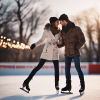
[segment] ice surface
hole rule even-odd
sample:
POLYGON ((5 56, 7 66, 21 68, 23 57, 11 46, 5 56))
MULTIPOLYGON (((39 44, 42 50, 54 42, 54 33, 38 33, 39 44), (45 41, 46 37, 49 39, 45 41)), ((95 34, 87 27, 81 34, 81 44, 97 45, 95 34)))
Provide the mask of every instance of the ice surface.
MULTIPOLYGON (((31 89, 30 93, 26 93, 26 92, 20 90, 19 88, 22 87, 22 84, 24 80, 27 76, 0 76, 0 100, 100 100, 100 75, 85 75, 85 79, 86 87, 85 94, 82 96, 80 96, 79 92, 80 86, 79 87, 80 83, 78 76, 79 75, 72 75, 72 88, 71 92, 74 94, 60 94, 62 93, 56 94, 56 91, 54 85, 54 76, 52 75, 36 75, 32 80, 30 83, 30 87, 31 89)), ((59 81, 60 87, 60 89, 64 87, 65 85, 65 77, 66 76, 62 75, 60 77, 60 83, 59 81)))

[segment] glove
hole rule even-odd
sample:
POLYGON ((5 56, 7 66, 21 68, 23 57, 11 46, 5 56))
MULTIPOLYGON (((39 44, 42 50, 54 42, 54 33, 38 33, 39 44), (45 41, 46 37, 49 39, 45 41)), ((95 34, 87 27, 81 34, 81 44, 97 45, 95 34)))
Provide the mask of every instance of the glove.
POLYGON ((35 43, 31 45, 30 48, 32 51, 34 49, 36 45, 35 44, 35 43))
POLYGON ((61 45, 57 44, 58 49, 61 45))

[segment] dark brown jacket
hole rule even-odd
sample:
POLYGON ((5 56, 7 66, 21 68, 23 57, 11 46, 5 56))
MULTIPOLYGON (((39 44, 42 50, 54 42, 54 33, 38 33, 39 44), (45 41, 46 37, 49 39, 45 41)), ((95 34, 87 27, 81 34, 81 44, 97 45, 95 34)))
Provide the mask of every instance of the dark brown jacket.
POLYGON ((75 26, 75 28, 71 28, 68 32, 67 34, 63 31, 61 32, 62 38, 63 41, 61 45, 58 45, 59 49, 60 48, 64 46, 65 46, 65 56, 68 57, 72 57, 78 55, 80 55, 80 50, 82 46, 83 46, 85 42, 85 38, 83 33, 81 29, 79 28, 81 27, 75 26))

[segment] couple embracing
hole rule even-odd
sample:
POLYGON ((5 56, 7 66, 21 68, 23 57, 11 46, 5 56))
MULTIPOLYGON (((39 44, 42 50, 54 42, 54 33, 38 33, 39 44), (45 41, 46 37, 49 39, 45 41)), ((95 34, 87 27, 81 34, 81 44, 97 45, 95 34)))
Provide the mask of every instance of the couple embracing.
POLYGON ((81 87, 79 91, 79 92, 83 92, 85 88, 85 85, 84 76, 80 66, 80 50, 82 46, 83 46, 85 42, 85 38, 83 33, 81 29, 72 22, 71 22, 66 14, 62 14, 59 18, 59 19, 55 17, 52 17, 49 19, 50 23, 48 23, 45 25, 43 34, 40 40, 35 43, 32 44, 30 48, 33 50, 36 47, 42 44, 45 39, 47 38, 47 41, 45 45, 38 64, 31 72, 28 77, 27 77, 23 83, 23 87, 26 87, 27 90, 30 91, 29 84, 29 83, 33 77, 36 73, 38 71, 42 68, 46 61, 52 61, 54 65, 55 75, 55 89, 58 90, 59 90, 59 56, 58 49, 62 47, 65 47, 65 70, 66 82, 66 86, 60 90, 63 91, 71 91, 71 76, 70 71, 72 59, 74 59, 75 67, 78 73, 80 81, 81 87), (59 21, 62 26, 62 30, 58 29, 59 21))

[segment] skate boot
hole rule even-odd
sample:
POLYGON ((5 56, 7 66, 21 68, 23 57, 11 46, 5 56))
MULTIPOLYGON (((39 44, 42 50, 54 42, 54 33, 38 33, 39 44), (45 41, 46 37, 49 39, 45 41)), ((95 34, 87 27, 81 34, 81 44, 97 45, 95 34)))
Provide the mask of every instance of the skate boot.
POLYGON ((85 86, 85 82, 84 81, 80 81, 81 87, 79 91, 81 96, 83 93, 84 95, 85 86))
POLYGON ((55 88, 58 95, 59 93, 59 81, 55 81, 55 88))
POLYGON ((63 91, 69 91, 70 93, 71 89, 71 80, 66 80, 66 86, 65 87, 61 89, 61 93, 66 93, 63 91))
POLYGON ((22 88, 19 88, 22 90, 28 93, 29 93, 30 89, 29 87, 29 83, 26 79, 22 85, 22 88), (26 87, 26 90, 23 88, 26 87))

